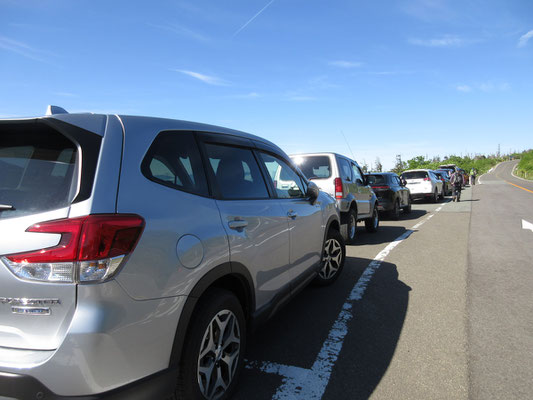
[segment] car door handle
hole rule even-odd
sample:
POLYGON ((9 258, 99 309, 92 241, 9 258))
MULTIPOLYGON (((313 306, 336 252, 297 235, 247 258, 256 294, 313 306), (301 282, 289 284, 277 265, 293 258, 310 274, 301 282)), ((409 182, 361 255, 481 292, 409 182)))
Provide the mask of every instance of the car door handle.
POLYGON ((287 214, 288 217, 294 220, 298 215, 297 213, 292 210, 290 210, 287 214))
POLYGON ((234 221, 229 221, 228 224, 231 229, 237 230, 241 230, 246 227, 248 226, 248 222, 244 220, 232 220, 234 221))

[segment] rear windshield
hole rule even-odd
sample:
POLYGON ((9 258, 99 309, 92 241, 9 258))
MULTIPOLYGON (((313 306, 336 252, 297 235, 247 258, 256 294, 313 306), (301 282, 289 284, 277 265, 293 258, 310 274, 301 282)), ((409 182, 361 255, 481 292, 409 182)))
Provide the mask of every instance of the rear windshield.
POLYGON ((402 174, 402 177, 407 180, 408 179, 423 179, 428 177, 428 173, 425 171, 415 171, 411 172, 406 172, 402 174))
POLYGON ((295 156, 291 158, 300 169, 308 179, 318 179, 329 178, 331 175, 331 169, 330 160, 328 156, 295 156))
POLYGON ((386 177, 382 175, 368 175, 368 181, 370 185, 383 184, 387 183, 386 182, 386 177))
POLYGON ((0 136, 0 218, 4 219, 47 211, 68 206, 76 194, 78 183, 78 153, 76 145, 63 135, 51 129, 33 129, 29 127, 24 131, 1 127, 0 136))

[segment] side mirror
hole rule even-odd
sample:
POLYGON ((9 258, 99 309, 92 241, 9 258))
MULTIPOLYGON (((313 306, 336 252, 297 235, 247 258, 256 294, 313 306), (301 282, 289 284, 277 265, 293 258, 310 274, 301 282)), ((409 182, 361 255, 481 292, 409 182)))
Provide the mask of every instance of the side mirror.
POLYGON ((306 196, 309 197, 309 198, 312 204, 313 204, 318 197, 319 195, 319 189, 317 185, 313 182, 309 182, 308 184, 306 196))
POLYGON ((407 184, 407 183, 406 179, 402 178, 401 181, 402 186, 406 186, 407 184))
POLYGON ((362 179, 358 178, 357 177, 356 182, 357 184, 361 186, 366 186, 366 185, 365 181, 368 179, 364 178, 362 179))

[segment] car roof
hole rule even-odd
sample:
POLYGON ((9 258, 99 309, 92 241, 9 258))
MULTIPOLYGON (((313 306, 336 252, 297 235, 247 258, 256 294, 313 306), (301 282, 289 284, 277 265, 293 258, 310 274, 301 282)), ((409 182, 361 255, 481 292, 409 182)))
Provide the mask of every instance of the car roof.
POLYGON ((357 165, 357 162, 353 159, 344 155, 338 153, 332 152, 314 152, 312 153, 300 153, 290 154, 290 157, 305 156, 331 156, 331 155, 347 159, 356 163, 357 165))
POLYGON ((155 117, 111 114, 85 113, 60 113, 49 115, 36 117, 14 118, 0 119, 0 123, 27 122, 34 122, 50 120, 59 120, 82 128, 97 134, 103 137, 105 130, 108 117, 117 117, 123 122, 127 122, 133 124, 141 122, 152 122, 160 126, 168 126, 167 130, 186 130, 219 134, 231 135, 265 143, 274 148, 279 149, 277 145, 261 137, 245 132, 214 125, 175 119, 155 117))
POLYGON ((402 172, 402 173, 409 172, 415 172, 422 171, 426 172, 431 171, 431 172, 434 170, 428 169, 410 169, 412 170, 407 170, 402 172))

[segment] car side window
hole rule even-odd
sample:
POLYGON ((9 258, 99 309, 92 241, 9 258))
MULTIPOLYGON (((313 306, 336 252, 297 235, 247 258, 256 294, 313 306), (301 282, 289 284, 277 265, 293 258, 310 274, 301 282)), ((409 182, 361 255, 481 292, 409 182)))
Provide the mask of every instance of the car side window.
POLYGON ((352 167, 351 169, 350 164, 347 160, 340 158, 339 157, 338 162, 339 168, 341 176, 342 179, 349 182, 353 182, 352 167))
POLYGON ((153 142, 141 164, 141 171, 145 177, 157 183, 176 189, 204 196, 208 196, 208 188, 200 154, 194 137, 191 132, 177 132, 167 131, 159 134, 153 142))
POLYGON ((358 181, 356 180, 359 179, 362 181, 360 182, 364 182, 364 180, 360 171, 358 167, 354 164, 352 164, 352 172, 353 170, 354 181, 358 181))
POLYGON ((299 175, 284 161, 279 158, 266 153, 260 152, 260 156, 266 168, 267 169, 278 198, 302 198, 306 196, 304 186, 299 175))
POLYGON ((266 185, 252 151, 253 150, 223 145, 207 143, 205 147, 206 152, 213 174, 221 195, 223 199, 262 199, 269 198, 269 194, 266 185))

